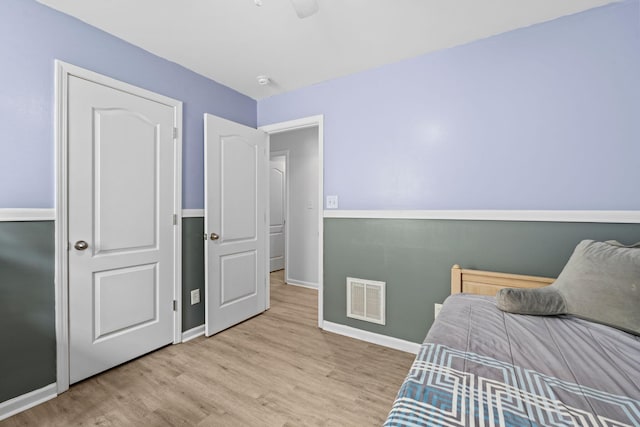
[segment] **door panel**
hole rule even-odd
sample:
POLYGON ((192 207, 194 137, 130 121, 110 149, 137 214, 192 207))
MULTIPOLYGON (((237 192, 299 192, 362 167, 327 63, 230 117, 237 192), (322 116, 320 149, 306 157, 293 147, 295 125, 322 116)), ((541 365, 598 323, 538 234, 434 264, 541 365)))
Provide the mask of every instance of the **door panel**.
POLYGON ((206 296, 205 301, 206 335, 209 336, 265 311, 265 295, 267 282, 266 263, 266 232, 268 185, 267 137, 265 133, 212 115, 205 114, 205 229, 209 236, 213 233, 218 236, 215 240, 209 239, 205 244, 205 268, 206 296))
POLYGON ((227 136, 222 135, 220 139, 220 198, 222 202, 221 231, 221 243, 239 241, 250 239, 256 239, 256 196, 257 185, 256 180, 258 155, 256 146, 247 139, 235 135, 227 136))
POLYGON ((221 276, 225 279, 221 284, 221 288, 220 307, 224 307, 245 298, 254 297, 257 293, 257 283, 256 278, 257 274, 257 255, 256 251, 246 251, 248 252, 223 256, 220 258, 221 276))
POLYGON ((144 323, 158 320, 158 314, 157 299, 158 289, 157 264, 134 267, 96 273, 94 284, 94 315, 95 333, 94 340, 104 339, 116 332, 125 332, 144 323))
POLYGON ((156 247, 156 220, 158 216, 156 198, 158 191, 158 155, 160 136, 158 126, 141 114, 121 109, 96 109, 94 114, 95 128, 95 154, 96 168, 94 172, 95 186, 96 237, 95 254, 113 253, 127 250, 156 247))
POLYGON ((76 382, 151 351, 173 341, 173 315, 174 239, 173 220, 174 174, 173 107, 70 75, 68 83, 68 169, 69 301, 70 383, 76 382), (86 242, 87 248, 77 247, 76 242, 86 242))
POLYGON ((270 271, 276 271, 284 268, 285 264, 285 223, 286 205, 285 201, 286 193, 286 168, 284 156, 279 156, 271 159, 270 166, 270 271))

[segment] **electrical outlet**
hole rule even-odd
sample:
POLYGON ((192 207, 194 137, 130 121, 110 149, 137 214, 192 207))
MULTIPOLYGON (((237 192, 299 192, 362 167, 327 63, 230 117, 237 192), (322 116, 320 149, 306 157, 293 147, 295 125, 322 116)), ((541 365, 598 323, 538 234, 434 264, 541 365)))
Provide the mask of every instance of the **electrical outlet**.
POLYGON ((326 197, 326 208, 329 209, 338 209, 338 196, 336 195, 329 195, 327 196, 326 197))
POLYGON ((435 303, 434 308, 434 319, 438 317, 439 314, 443 304, 435 303))
POLYGON ((194 289, 196 290, 192 290, 190 294, 191 296, 191 305, 194 305, 200 303, 200 290, 198 289, 194 289))

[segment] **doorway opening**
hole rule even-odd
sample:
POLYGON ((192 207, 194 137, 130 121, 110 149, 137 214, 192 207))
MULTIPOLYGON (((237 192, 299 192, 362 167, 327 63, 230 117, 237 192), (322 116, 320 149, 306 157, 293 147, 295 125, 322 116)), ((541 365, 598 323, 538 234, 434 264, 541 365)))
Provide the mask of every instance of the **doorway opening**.
MULTIPOLYGON (((323 143, 323 116, 315 116, 261 127, 269 135, 270 153, 272 157, 285 156, 284 175, 284 201, 281 205, 276 196, 276 203, 282 207, 281 224, 275 224, 279 219, 269 221, 276 226, 269 231, 278 231, 277 225, 282 226, 282 238, 284 262, 283 280, 289 285, 294 285, 317 289, 318 293, 318 327, 322 328, 323 320, 323 143)), ((277 236, 270 245, 269 263, 271 267, 271 254, 277 255, 280 248, 277 236)), ((278 207, 270 206, 270 214, 278 214, 278 207)), ((269 294, 267 294, 267 308, 269 305, 269 294)), ((272 185, 279 185, 276 179, 272 185)))
POLYGON ((55 253, 56 379, 57 393, 63 393, 73 383, 181 339, 181 225, 177 218, 181 209, 182 173, 181 164, 182 106, 181 102, 75 66, 56 60, 56 188, 55 253))

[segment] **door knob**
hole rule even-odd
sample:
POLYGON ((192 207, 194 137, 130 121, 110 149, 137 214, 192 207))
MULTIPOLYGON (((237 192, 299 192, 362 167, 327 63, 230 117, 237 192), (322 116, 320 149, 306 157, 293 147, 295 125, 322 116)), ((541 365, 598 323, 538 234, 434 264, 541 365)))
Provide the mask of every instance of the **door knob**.
POLYGON ((82 240, 79 240, 74 244, 74 248, 77 250, 86 250, 88 247, 89 246, 87 242, 82 240))
POLYGON ((212 240, 218 240, 220 236, 215 233, 211 233, 210 238, 212 240))

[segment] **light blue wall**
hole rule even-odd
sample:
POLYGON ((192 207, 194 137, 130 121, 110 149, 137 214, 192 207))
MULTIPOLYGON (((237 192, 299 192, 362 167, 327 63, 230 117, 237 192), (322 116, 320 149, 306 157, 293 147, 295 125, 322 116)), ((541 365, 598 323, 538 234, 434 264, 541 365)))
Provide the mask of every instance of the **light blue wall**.
POLYGON ((0 5, 0 116, 0 208, 54 208, 54 59, 59 59, 156 92, 184 102, 183 167, 183 208, 203 208, 203 113, 207 112, 251 126, 256 125, 256 101, 167 60, 160 58, 73 18, 50 9, 32 0, 1 0, 0 5))
POLYGON ((258 125, 262 125, 318 114, 325 114, 324 142, 325 194, 340 195, 340 209, 585 209, 640 210, 638 184, 640 180, 640 16, 638 0, 628 0, 564 18, 308 87, 258 102, 258 125))

